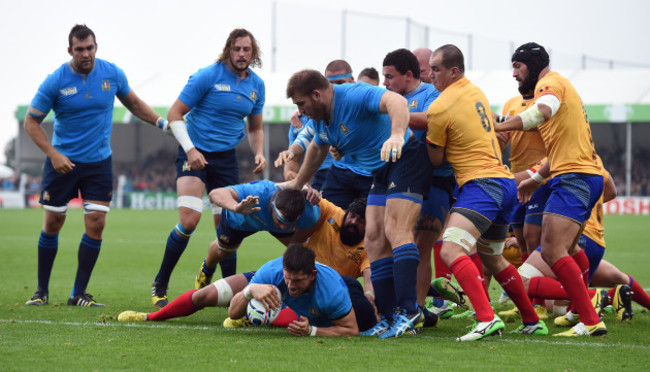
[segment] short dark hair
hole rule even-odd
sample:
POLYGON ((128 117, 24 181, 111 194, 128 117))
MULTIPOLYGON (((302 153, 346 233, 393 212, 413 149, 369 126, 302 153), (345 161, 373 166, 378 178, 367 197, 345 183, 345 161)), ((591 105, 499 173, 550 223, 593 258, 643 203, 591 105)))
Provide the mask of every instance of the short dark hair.
POLYGON ((462 53, 460 49, 454 45, 450 44, 446 44, 438 48, 434 52, 434 54, 441 53, 442 57, 442 64, 447 70, 453 67, 457 67, 462 74, 465 70, 464 62, 464 58, 462 53))
POLYGON ((84 40, 91 35, 95 44, 96 44, 96 38, 94 32, 88 27, 84 24, 76 24, 71 30, 69 34, 69 46, 72 47, 72 42, 73 38, 77 38, 79 40, 84 40))
POLYGON ((275 205, 275 207, 281 211, 284 219, 292 223, 296 222, 303 213, 306 205, 306 196, 301 190, 291 189, 280 189, 274 193, 272 201, 275 205))
POLYGON ((217 60, 226 63, 229 57, 230 49, 235 42, 237 38, 244 37, 250 37, 252 45, 252 53, 250 66, 255 67, 262 67, 261 55, 261 51, 259 46, 255 38, 252 33, 245 29, 234 29, 230 34, 228 38, 221 54, 217 60))
POLYGON ((346 214, 350 212, 352 212, 356 214, 365 219, 365 213, 367 205, 367 198, 362 197, 358 197, 351 202, 346 209, 346 214))
POLYGON ((329 63, 325 68, 325 72, 330 71, 337 71, 341 70, 345 72, 346 73, 351 73, 352 69, 350 65, 347 61, 338 59, 340 60, 334 60, 329 63))
POLYGON ((365 76, 373 80, 379 80, 379 75, 377 70, 373 67, 367 67, 369 68, 365 68, 359 73, 358 78, 358 80, 365 76))
POLYGON ((283 256, 283 268, 292 273, 296 273, 311 274, 315 269, 315 253, 314 251, 299 243, 292 243, 287 248, 283 256))
POLYGON ((407 71, 411 71, 414 78, 419 79, 420 77, 420 66, 416 56, 409 50, 404 48, 400 48, 387 54, 383 61, 383 66, 393 66, 399 73, 403 75, 407 73, 407 71))
POLYGON ((291 99, 295 94, 308 95, 315 90, 324 90, 328 88, 330 84, 326 77, 316 70, 302 70, 292 75, 287 85, 286 96, 291 99))

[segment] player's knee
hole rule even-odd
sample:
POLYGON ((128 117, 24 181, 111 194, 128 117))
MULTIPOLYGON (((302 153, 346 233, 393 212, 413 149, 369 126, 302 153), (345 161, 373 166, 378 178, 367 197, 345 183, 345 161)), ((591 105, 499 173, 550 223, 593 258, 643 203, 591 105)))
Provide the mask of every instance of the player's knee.
POLYGON ((447 228, 443 234, 442 238, 443 242, 449 242, 461 247, 468 254, 470 253, 477 240, 467 231, 461 228, 451 226, 447 228))
POLYGON ((233 291, 231 287, 225 279, 219 279, 213 283, 212 289, 207 291, 209 295, 204 300, 205 304, 202 306, 215 306, 224 307, 229 305, 234 295, 233 291))

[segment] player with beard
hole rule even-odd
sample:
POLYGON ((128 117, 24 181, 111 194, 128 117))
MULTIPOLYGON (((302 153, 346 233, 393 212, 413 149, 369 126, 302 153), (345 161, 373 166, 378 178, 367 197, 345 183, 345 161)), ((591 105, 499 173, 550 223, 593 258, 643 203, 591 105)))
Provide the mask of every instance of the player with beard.
MULTIPOLYGON (((374 294, 370 277, 370 264, 363 243, 365 232, 365 216, 366 200, 360 198, 354 200, 345 211, 324 199, 318 204, 320 211, 320 218, 313 227, 296 233, 302 236, 310 236, 306 246, 315 252, 317 261, 334 269, 342 276, 350 294, 358 326, 361 331, 371 328, 376 322, 374 303, 374 294), (365 293, 357 279, 361 275, 364 279, 365 293)), ((137 321, 160 321, 176 317, 187 316, 205 307, 228 306, 234 295, 244 289, 253 276, 253 271, 234 275, 217 281, 198 290, 191 290, 180 296, 163 309, 149 314, 127 311, 120 314, 118 321, 132 322, 137 321)), ((298 318, 297 314, 285 309, 273 325, 285 325, 298 318)), ((224 320, 224 326, 231 328, 245 326, 246 322, 242 319, 229 319, 224 320)))
MULTIPOLYGON (((235 29, 230 33, 221 55, 215 63, 194 73, 168 112, 169 125, 180 145, 176 162, 179 221, 169 235, 160 269, 152 284, 152 304, 160 308, 167 304, 167 288, 171 274, 199 221, 203 210, 203 194, 217 188, 240 183, 236 147, 248 131, 248 138, 256 166, 253 172, 257 174, 263 171, 266 166, 266 160, 263 154, 264 136, 262 122, 262 113, 265 100, 265 84, 249 67, 261 67, 260 49, 254 36, 246 29, 235 29), (249 124, 246 131, 244 117, 249 124)), ((222 275, 225 277, 236 273, 236 256, 232 255, 221 263, 222 275)), ((216 229, 220 222, 221 208, 213 207, 214 225, 216 229)), ((216 246, 216 239, 211 245, 216 246)))

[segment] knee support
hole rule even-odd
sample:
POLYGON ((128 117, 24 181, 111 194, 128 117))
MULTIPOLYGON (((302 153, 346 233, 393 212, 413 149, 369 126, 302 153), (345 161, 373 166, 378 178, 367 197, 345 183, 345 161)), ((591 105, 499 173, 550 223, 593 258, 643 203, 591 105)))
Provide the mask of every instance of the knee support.
POLYGON ((483 246, 489 248, 487 251, 483 250, 480 252, 483 254, 494 256, 501 255, 503 252, 505 245, 505 241, 490 241, 482 239, 479 239, 479 243, 483 246))
POLYGON ((529 279, 535 277, 543 277, 544 275, 542 272, 532 265, 529 264, 525 262, 519 267, 518 271, 520 275, 522 278, 524 277, 529 279))
POLYGON ((213 283, 217 291, 218 295, 218 299, 217 306, 223 307, 228 306, 234 295, 231 287, 225 279, 220 279, 213 283))
POLYGON ((179 196, 177 199, 177 207, 179 208, 184 207, 202 213, 203 209, 203 203, 202 199, 197 197, 191 196, 179 196))
POLYGON ((109 207, 104 205, 93 203, 85 202, 84 205, 84 214, 87 214, 95 212, 100 212, 107 213, 111 210, 110 209, 109 207))
POLYGON ((443 234, 442 238, 443 242, 447 241, 459 245, 469 253, 474 245, 476 244, 476 239, 467 231, 463 229, 456 227, 448 227, 443 234))
POLYGON ((54 206, 44 205, 44 209, 48 211, 62 215, 66 215, 67 213, 67 204, 63 206, 54 206))

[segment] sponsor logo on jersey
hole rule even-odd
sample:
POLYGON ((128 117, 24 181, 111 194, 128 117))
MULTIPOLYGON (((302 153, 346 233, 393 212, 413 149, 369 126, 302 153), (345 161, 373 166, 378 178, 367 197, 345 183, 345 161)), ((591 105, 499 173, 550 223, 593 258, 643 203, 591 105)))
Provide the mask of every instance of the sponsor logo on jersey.
POLYGON ((257 100, 257 92, 254 90, 252 90, 250 94, 250 98, 254 101, 257 100))
POLYGON ((418 104, 416 99, 413 99, 410 103, 408 107, 409 107, 409 109, 413 108, 417 108, 417 106, 418 104))
POLYGON ((77 88, 75 87, 71 87, 67 88, 64 88, 60 90, 60 93, 64 96, 68 96, 73 95, 77 93, 77 88))
POLYGON ((191 165, 187 162, 189 161, 185 161, 183 164, 182 169, 183 172, 187 171, 191 171, 191 165))
POLYGON ((339 128, 342 134, 344 134, 344 135, 349 133, 349 131, 347 127, 345 126, 343 122, 342 121, 339 125, 339 128))
POLYGON ((111 88, 110 84, 108 80, 103 80, 101 86, 102 91, 109 91, 111 88))
POLYGON ((391 182, 388 188, 389 189, 395 188, 398 186, 393 182, 391 182))
POLYGON ((216 90, 221 91, 231 91, 230 85, 226 84, 215 84, 214 86, 216 90))
POLYGON ((328 138, 327 133, 319 133, 320 138, 324 141, 328 141, 328 138))
POLYGON ((50 199, 50 195, 48 191, 43 191, 42 197, 44 201, 49 201, 50 199))

